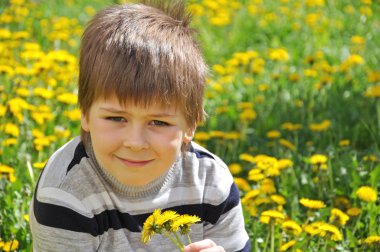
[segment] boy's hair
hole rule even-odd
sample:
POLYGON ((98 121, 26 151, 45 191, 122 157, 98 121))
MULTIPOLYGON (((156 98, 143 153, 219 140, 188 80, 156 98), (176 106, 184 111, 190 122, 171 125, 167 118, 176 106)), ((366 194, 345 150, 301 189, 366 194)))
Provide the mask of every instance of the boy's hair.
MULTIPOLYGON (((187 12, 183 1, 145 1, 145 4, 126 4, 109 7, 99 12, 89 23, 83 35, 80 54, 79 71, 79 89, 78 100, 83 116, 87 117, 93 102, 100 98, 108 98, 115 95, 122 104, 132 102, 137 105, 147 106, 158 104, 175 107, 182 110, 189 126, 194 127, 204 119, 203 100, 205 80, 208 70, 198 44, 194 38, 195 32, 189 27, 191 15, 187 12)), ((89 134, 82 129, 81 134, 83 142, 87 142, 89 134)))

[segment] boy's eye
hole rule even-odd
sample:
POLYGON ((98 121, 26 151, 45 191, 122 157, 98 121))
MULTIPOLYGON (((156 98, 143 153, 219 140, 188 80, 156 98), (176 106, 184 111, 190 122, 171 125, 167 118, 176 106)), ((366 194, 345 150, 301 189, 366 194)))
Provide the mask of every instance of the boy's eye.
POLYGON ((149 124, 157 126, 169 126, 169 123, 162 121, 158 120, 154 120, 149 124))
POLYGON ((106 119, 111 121, 118 122, 125 122, 126 120, 122 117, 106 117, 106 119))

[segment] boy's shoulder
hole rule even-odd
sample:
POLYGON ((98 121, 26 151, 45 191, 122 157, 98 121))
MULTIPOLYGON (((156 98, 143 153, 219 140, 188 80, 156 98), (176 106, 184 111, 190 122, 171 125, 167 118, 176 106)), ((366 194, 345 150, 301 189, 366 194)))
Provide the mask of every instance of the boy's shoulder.
POLYGON ((224 169, 224 168, 228 169, 227 166, 222 159, 204 147, 200 145, 195 142, 190 142, 187 152, 187 158, 195 159, 199 161, 205 161, 205 160, 209 163, 214 165, 219 166, 224 169))
POLYGON ((207 184, 219 187, 220 184, 230 184, 233 182, 233 178, 229 170, 227 165, 216 155, 205 148, 194 142, 191 142, 186 153, 183 166, 184 170, 184 175, 187 176, 192 177, 196 184, 207 184))
POLYGON ((74 191, 84 191, 82 190, 77 190, 78 187, 85 188, 87 183, 86 181, 91 181, 91 177, 97 177, 94 175, 88 174, 94 169, 91 169, 91 164, 84 145, 80 138, 81 137, 75 137, 60 148, 50 157, 40 176, 38 184, 38 188, 55 188, 71 193, 75 194, 74 191))

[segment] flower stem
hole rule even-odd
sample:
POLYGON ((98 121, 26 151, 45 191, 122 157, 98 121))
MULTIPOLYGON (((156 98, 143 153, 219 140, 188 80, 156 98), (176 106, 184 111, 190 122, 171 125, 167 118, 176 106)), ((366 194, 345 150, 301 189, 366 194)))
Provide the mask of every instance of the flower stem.
POLYGON ((271 220, 271 252, 274 252, 275 250, 275 225, 274 220, 271 220))
POLYGON ((179 248, 181 252, 185 251, 184 250, 184 246, 181 241, 181 244, 177 243, 179 242, 171 236, 170 233, 169 233, 165 231, 163 231, 163 235, 164 233, 172 242, 174 244, 179 248))
POLYGON ((172 233, 173 233, 176 240, 177 240, 178 244, 182 245, 183 248, 184 246, 184 245, 182 241, 179 237, 177 233, 173 231, 172 233))
POLYGON ((187 238, 190 245, 192 243, 189 233, 187 233, 187 238))

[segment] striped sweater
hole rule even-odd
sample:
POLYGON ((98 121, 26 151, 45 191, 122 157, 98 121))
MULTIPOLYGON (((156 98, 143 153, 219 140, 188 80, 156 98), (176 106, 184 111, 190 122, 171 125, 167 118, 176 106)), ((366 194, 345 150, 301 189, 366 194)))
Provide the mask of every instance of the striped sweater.
POLYGON ((250 251, 250 242, 244 226, 244 221, 239 196, 239 192, 227 167, 220 159, 195 143, 191 143, 184 158, 180 157, 167 172, 146 186, 136 187, 127 186, 120 183, 97 163, 91 145, 85 148, 79 137, 72 140, 62 147, 52 155, 40 176, 30 208, 30 223, 33 240, 34 252, 43 251, 133 251, 139 252, 148 251, 179 251, 164 235, 157 235, 146 245, 141 242, 141 232, 142 226, 147 217, 157 208, 176 211, 180 214, 188 214, 200 216, 203 222, 192 225, 190 235, 193 241, 203 240, 207 238, 224 247, 226 251, 250 251))

